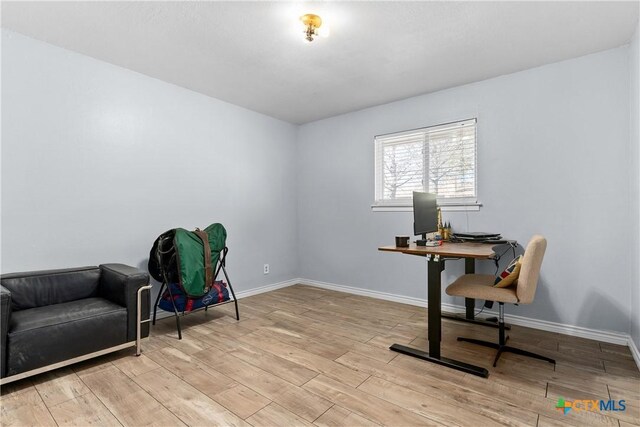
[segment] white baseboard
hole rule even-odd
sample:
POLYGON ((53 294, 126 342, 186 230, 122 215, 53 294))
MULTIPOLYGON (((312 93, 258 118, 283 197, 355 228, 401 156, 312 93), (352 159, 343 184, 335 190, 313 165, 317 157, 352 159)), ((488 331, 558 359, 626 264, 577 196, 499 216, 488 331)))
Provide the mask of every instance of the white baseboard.
POLYGON ((293 279, 285 281, 276 283, 238 292, 236 293, 236 297, 239 299, 279 289, 287 287, 300 283, 300 279, 293 279))
POLYGON ((640 351, 637 346, 636 344, 630 336, 628 344, 634 359, 639 369, 640 369, 640 351))
MULTIPOLYGON (((575 326, 524 317, 515 315, 505 314, 505 320, 509 323, 541 330, 590 339, 615 344, 624 345, 628 345, 636 358, 636 362, 640 368, 639 357, 637 348, 634 349, 635 345, 628 334, 611 331, 604 331, 575 326)), ((404 296, 354 287, 323 282, 307 279, 299 279, 299 283, 326 289, 391 301, 422 307, 426 307, 428 302, 424 299, 404 296)), ((464 313, 466 309, 462 306, 445 303, 442 303, 442 311, 458 313, 464 313)), ((497 316, 497 312, 489 311, 484 310, 483 314, 493 315, 497 316)))
POLYGON ((301 278, 298 279, 298 283, 315 287, 364 296, 395 302, 417 306, 423 307, 427 308, 427 304, 426 300, 417 298, 404 296, 378 291, 369 290, 361 288, 335 284, 313 280, 301 278))

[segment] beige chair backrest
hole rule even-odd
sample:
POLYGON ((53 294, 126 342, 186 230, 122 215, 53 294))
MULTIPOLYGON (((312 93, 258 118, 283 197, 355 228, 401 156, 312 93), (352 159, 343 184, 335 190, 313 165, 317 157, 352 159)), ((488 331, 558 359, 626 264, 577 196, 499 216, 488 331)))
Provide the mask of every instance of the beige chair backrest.
POLYGON ((546 239, 542 236, 538 235, 534 235, 526 247, 516 287, 517 298, 521 304, 528 304, 532 302, 534 298, 537 286, 542 262, 547 245, 546 239))

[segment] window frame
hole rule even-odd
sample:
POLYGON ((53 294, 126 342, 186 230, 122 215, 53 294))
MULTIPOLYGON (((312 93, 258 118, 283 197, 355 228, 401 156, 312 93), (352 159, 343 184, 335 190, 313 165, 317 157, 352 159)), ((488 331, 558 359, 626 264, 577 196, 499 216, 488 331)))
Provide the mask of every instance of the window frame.
MULTIPOLYGON (((379 148, 382 143, 378 143, 378 138, 382 137, 397 136, 419 132, 435 131, 439 128, 471 122, 474 124, 475 132, 475 137, 474 142, 475 146, 474 167, 475 172, 474 187, 475 196, 471 197, 451 198, 438 198, 438 205, 444 211, 478 211, 482 205, 478 199, 478 121, 477 117, 466 118, 468 119, 457 120, 419 128, 377 135, 374 136, 374 202, 371 206, 372 210, 389 212, 398 211, 413 211, 412 198, 405 198, 389 200, 383 200, 379 199, 381 186, 381 168, 383 163, 380 157, 382 150, 379 148)), ((423 168, 425 173, 428 169, 423 168)))

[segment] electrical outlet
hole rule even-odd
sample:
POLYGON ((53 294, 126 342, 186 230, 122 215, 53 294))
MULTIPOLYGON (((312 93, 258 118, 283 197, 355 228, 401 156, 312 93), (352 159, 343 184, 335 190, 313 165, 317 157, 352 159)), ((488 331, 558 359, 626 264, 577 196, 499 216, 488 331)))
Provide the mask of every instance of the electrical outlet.
POLYGON ((264 269, 263 271, 265 275, 268 274, 269 274, 270 270, 269 264, 264 264, 264 269))

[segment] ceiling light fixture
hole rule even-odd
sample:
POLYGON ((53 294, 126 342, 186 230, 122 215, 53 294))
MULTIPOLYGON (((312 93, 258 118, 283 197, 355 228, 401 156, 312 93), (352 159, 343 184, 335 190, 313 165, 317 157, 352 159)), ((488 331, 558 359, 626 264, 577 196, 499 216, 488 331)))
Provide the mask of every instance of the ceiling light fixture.
POLYGON ((305 28, 304 32, 306 36, 305 38, 308 42, 312 42, 315 37, 319 35, 318 29, 322 26, 322 20, 320 16, 313 14, 305 14, 300 17, 301 22, 304 24, 305 28))

